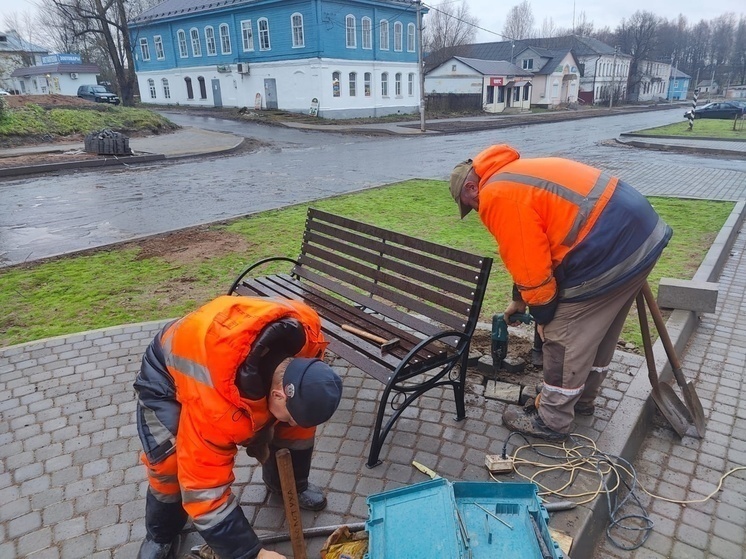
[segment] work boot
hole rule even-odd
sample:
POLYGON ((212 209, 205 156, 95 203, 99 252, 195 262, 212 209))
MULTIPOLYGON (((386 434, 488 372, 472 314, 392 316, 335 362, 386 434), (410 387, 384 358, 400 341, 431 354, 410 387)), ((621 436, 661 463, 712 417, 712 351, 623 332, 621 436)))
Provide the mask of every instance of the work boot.
POLYGON ((567 438, 567 434, 554 431, 545 424, 539 415, 537 410, 533 412, 528 412, 518 406, 512 405, 507 408, 502 417, 503 424, 511 431, 543 439, 549 441, 562 441, 567 438))
MULTIPOLYGON (((320 487, 319 487, 312 483, 308 482, 307 487, 304 491, 298 493, 299 508, 311 511, 319 511, 324 509, 327 505, 327 501, 320 487)), ((265 483, 270 493, 281 494, 281 489, 273 487, 265 483)))
POLYGON ((156 542, 147 535, 142 543, 138 552, 137 559, 176 559, 181 542, 181 536, 179 535, 170 542, 165 544, 156 542))

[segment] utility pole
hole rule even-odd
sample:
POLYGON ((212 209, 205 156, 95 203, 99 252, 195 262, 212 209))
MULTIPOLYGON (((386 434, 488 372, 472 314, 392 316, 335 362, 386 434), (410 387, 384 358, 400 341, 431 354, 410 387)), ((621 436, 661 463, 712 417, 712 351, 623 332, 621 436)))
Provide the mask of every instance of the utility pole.
POLYGON ((614 91, 616 68, 617 56, 619 47, 615 46, 613 62, 612 67, 612 77, 610 91, 609 108, 611 111, 613 104, 614 91))
POLYGON ((418 59, 420 99, 419 109, 420 115, 420 124, 421 132, 426 132, 425 113, 425 83, 423 57, 422 24, 421 0, 417 0, 417 14, 416 12, 418 43, 417 47, 418 53, 418 59))
POLYGON ((676 82, 677 71, 676 64, 675 51, 672 55, 672 60, 673 72, 669 80, 669 103, 672 104, 673 100, 673 89, 676 82))

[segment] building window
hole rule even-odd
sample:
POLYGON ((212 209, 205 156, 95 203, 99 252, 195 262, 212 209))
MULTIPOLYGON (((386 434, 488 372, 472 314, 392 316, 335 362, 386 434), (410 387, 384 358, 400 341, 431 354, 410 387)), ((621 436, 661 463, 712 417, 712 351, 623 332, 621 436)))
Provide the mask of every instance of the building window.
POLYGON ((523 59, 522 64, 522 68, 525 70, 532 70, 533 68, 533 59, 523 59))
POLYGON ((415 52, 415 24, 409 22, 407 29, 407 52, 415 52))
POLYGON ((362 31, 362 49, 372 49, 372 23, 371 19, 367 17, 363 17, 361 21, 362 31))
POLYGON ((159 61, 165 59, 165 55, 162 38, 159 34, 154 37, 154 43, 155 47, 156 57, 159 61))
POLYGON ((193 57, 201 57, 201 46, 199 34, 198 30, 195 28, 191 28, 190 32, 193 57))
POLYGON ((552 98, 557 98, 559 94, 559 82, 556 80, 554 80, 552 86, 552 98))
POLYGON ((259 36, 260 42, 260 50, 265 51, 271 49, 270 38, 270 34, 268 20, 267 18, 260 18, 258 21, 259 36))
POLYGON ((346 48, 356 48, 356 23, 354 15, 347 15, 345 20, 346 22, 346 48))
POLYGON ((188 57, 188 50, 187 43, 186 34, 184 30, 178 30, 177 34, 177 38, 179 47, 179 54, 182 59, 188 57))
POLYGON ((206 50, 208 56, 215 56, 217 53, 215 37, 214 30, 211 26, 207 26, 204 30, 206 42, 206 50))
POLYGON ((371 85, 371 81, 372 75, 370 72, 366 72, 365 74, 364 72, 364 96, 369 97, 371 96, 372 87, 371 85))
POLYGON ((402 74, 400 73, 396 73, 395 76, 395 94, 397 97, 401 97, 402 93, 402 74))
POLYGON ((190 99, 194 99, 194 95, 193 90, 192 81, 190 77, 186 77, 184 78, 187 90, 187 98, 190 99))
POLYGON ((452 64, 451 69, 452 72, 456 72, 457 70, 457 66, 456 64, 452 64))
POLYGON ((170 99, 170 89, 168 79, 164 78, 162 78, 162 86, 165 100, 166 99, 170 99))
POLYGON ((254 44, 253 37, 251 20, 245 20, 241 22, 242 37, 243 47, 243 51, 254 51, 254 44))
POLYGON ((414 93, 414 88, 415 74, 413 73, 409 73, 408 78, 408 95, 413 97, 414 93))
POLYGON ((292 42, 293 48, 300 48, 305 46, 304 41, 304 34, 303 17, 301 13, 296 13, 291 16, 292 38, 292 42))
POLYGON ((394 51, 402 51, 403 39, 403 27, 400 21, 394 24, 394 51))
POLYGON ((221 45, 221 54, 231 54, 232 51, 231 44, 229 28, 227 24, 221 24, 219 28, 220 37, 221 45))
POLYGON ((389 25, 387 20, 381 20, 379 28, 380 33, 379 44, 381 50, 389 50, 389 25))
POLYGON ((154 79, 150 78, 149 80, 148 78, 148 86, 151 100, 152 99, 156 99, 156 88, 154 79))
POLYGON ((354 72, 350 72, 349 75, 349 96, 352 97, 356 96, 356 84, 357 74, 354 72))
POLYGON ((340 72, 336 71, 332 73, 332 81, 333 97, 340 97, 341 93, 340 82, 340 72))
POLYGON ((531 85, 527 84, 523 86, 524 93, 523 95, 523 99, 524 101, 528 101, 529 99, 530 90, 530 86, 531 85))
POLYGON ((200 76, 199 75, 198 79, 200 91, 200 98, 203 99, 207 99, 206 86, 205 80, 204 77, 200 76))
POLYGON ((504 100, 505 94, 505 87, 503 86, 498 86, 498 96, 497 103, 504 103, 505 99, 504 100))
POLYGON ((520 87, 515 87, 513 88, 514 92, 513 98, 514 102, 519 102, 520 100, 520 87))
POLYGON ((388 97, 388 74, 387 72, 383 72, 381 76, 381 95, 384 97, 388 97))
POLYGON ((148 44, 147 38, 141 38, 140 41, 140 45, 142 60, 145 61, 149 61, 150 59, 149 45, 148 44))
POLYGON ((487 91, 486 104, 490 105, 494 103, 494 86, 487 86, 487 91))

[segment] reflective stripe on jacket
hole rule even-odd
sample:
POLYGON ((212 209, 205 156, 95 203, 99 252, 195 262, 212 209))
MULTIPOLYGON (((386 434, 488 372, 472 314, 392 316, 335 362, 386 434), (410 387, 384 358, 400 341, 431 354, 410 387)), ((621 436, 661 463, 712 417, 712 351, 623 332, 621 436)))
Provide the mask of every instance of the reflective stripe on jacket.
POLYGON ((474 168, 479 178, 479 217, 498 242, 501 258, 511 275, 522 298, 540 324, 550 322, 557 302, 587 299, 608 291, 655 262, 673 233, 642 195, 628 185, 592 167, 570 160, 555 158, 521 159, 517 151, 505 144, 489 147, 473 159, 474 168))

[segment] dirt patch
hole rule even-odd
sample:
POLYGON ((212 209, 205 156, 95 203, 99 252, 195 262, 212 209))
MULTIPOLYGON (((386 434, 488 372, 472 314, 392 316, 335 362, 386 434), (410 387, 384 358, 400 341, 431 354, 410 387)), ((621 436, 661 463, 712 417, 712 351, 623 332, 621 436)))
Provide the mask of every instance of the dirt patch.
POLYGON ((78 108, 83 107, 90 108, 97 105, 94 102, 72 96, 53 94, 47 95, 14 95, 4 96, 3 100, 8 108, 16 109, 21 108, 29 104, 35 104, 45 108, 78 108))
POLYGON ((57 151, 31 154, 8 156, 0 156, 0 169, 34 166, 39 165, 88 161, 102 159, 112 156, 103 156, 84 152, 81 148, 80 150, 57 151))
MULTIPOLYGON (((206 227, 179 231, 163 235, 154 236, 131 244, 140 248, 140 252, 136 259, 141 260, 158 257, 163 259, 172 264, 185 265, 203 262, 207 260, 227 254, 247 252, 249 248, 249 244, 244 237, 236 233, 211 230, 206 227)), ((129 249, 129 243, 124 247, 129 249)))

